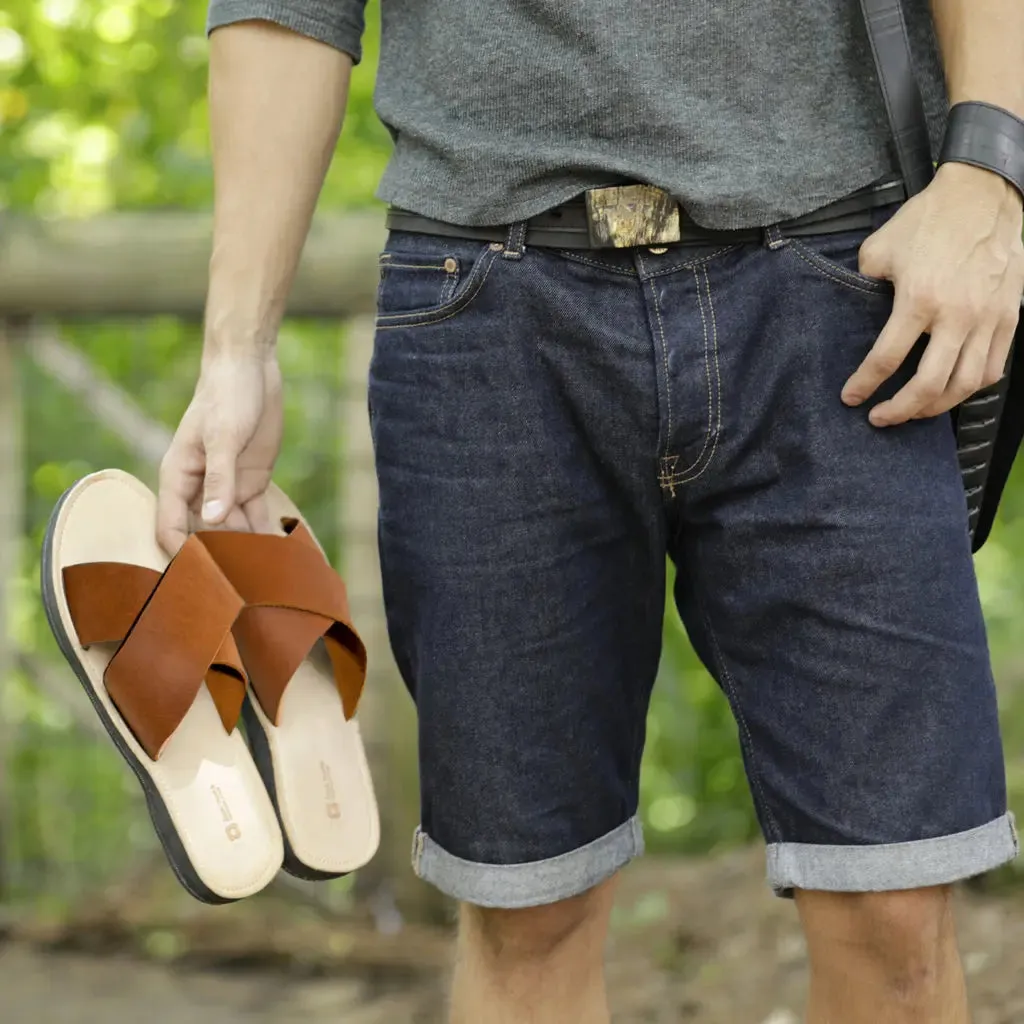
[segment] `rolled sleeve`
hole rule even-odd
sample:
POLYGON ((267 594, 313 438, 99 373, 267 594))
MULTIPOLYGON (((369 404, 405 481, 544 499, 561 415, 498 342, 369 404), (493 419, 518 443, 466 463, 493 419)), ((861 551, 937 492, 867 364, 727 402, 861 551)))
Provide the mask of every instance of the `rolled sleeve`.
POLYGON ((322 42, 350 55, 357 64, 362 56, 361 42, 364 26, 364 14, 365 0, 211 0, 207 20, 207 32, 234 23, 250 20, 265 20, 322 42))

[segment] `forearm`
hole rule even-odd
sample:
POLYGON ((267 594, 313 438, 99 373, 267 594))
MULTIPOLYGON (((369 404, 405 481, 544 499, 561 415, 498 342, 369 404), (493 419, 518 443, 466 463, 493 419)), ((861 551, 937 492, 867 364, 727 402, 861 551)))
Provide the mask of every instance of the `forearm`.
MULTIPOLYGON (((1002 108, 1024 118, 1024 4, 1019 0, 931 0, 951 104, 979 101, 1002 108)), ((939 168, 939 177, 958 187, 963 186, 962 195, 974 196, 988 204, 1006 205, 1019 217, 1022 203, 1021 192, 1000 176, 965 163, 947 162, 939 168)))
POLYGON ((226 351, 260 354, 271 352, 313 213, 341 128, 353 58, 331 46, 266 22, 247 21, 218 28, 210 38, 210 112, 214 177, 214 222, 204 352, 207 357, 226 351))
POLYGON ((1024 4, 1019 0, 931 0, 933 13, 944 64, 951 103, 983 101, 1006 109, 1024 118, 1024 4))

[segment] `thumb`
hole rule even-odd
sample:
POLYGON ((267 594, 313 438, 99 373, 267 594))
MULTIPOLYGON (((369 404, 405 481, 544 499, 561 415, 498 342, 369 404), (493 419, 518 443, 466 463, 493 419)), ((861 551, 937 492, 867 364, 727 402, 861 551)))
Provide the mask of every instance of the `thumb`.
POLYGON ((202 519, 208 525, 218 525, 224 522, 236 502, 236 465, 238 453, 228 438, 220 437, 206 445, 206 467, 203 492, 202 519))

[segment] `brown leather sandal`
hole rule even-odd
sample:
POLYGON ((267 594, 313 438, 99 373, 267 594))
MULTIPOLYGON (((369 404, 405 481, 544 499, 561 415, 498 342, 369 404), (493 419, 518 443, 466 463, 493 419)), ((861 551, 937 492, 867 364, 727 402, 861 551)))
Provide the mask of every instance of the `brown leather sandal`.
POLYGON ((207 903, 228 903, 265 888, 283 863, 283 841, 273 807, 243 737, 235 727, 245 702, 247 676, 231 633, 244 603, 198 538, 192 537, 170 563, 155 541, 156 498, 142 483, 124 472, 108 470, 84 478, 66 493, 53 512, 43 546, 42 597, 50 627, 115 745, 140 781, 159 840, 181 884, 196 898, 207 903))
POLYGON ((242 713, 253 755, 278 814, 285 844, 284 869, 297 877, 310 880, 337 878, 366 864, 380 844, 378 810, 358 725, 354 717, 366 674, 366 651, 351 623, 345 585, 331 567, 296 507, 275 487, 267 495, 272 521, 280 525, 276 536, 214 531, 196 534, 246 604, 232 630, 249 677, 250 692, 242 713))

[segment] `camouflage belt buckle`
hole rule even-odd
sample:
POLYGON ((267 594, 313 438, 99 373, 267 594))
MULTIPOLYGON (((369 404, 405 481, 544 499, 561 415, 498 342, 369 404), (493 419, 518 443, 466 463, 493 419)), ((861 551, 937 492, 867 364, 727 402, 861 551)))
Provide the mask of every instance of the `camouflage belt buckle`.
POLYGON ((595 248, 623 248, 639 246, 659 246, 681 241, 679 204, 670 194, 654 186, 634 184, 593 189, 585 193, 590 244, 595 248))

